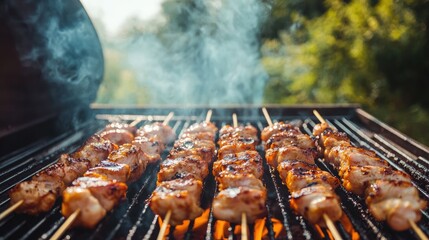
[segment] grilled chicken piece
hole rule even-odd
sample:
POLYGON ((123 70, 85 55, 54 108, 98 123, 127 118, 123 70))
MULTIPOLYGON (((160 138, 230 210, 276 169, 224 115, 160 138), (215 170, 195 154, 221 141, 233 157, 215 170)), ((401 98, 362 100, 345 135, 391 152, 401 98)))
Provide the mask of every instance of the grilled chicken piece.
POLYGON ((108 179, 113 180, 117 180, 115 181, 126 183, 130 175, 130 167, 126 164, 117 163, 109 161, 103 161, 95 167, 88 170, 84 175, 86 177, 96 177, 103 176, 108 179))
POLYGON ((269 165, 276 167, 282 162, 285 161, 292 161, 292 160, 305 162, 309 164, 315 164, 314 159, 317 155, 317 153, 315 149, 302 149, 298 147, 292 146, 290 147, 283 147, 276 149, 270 149, 266 150, 266 159, 269 165))
POLYGON ((351 167, 373 166, 380 167, 388 167, 389 165, 386 161, 382 159, 375 156, 369 156, 367 155, 365 150, 360 148, 357 148, 351 147, 346 150, 340 153, 339 158, 341 158, 340 166, 338 167, 338 171, 340 176, 343 176, 345 170, 346 171, 351 167), (365 151, 360 151, 360 150, 364 150, 365 151))
POLYGON ((247 138, 252 138, 256 141, 259 141, 258 137, 258 132, 256 128, 250 125, 234 127, 229 125, 224 125, 219 132, 220 139, 226 139, 247 138))
POLYGON ((347 190, 359 195, 363 194, 369 183, 379 179, 388 180, 400 181, 412 183, 409 175, 400 171, 396 171, 388 167, 367 166, 361 167, 356 167, 352 166, 345 171, 342 178, 343 180, 343 185, 347 190))
POLYGON ((238 138, 236 139, 229 139, 219 140, 218 143, 219 147, 222 148, 226 146, 230 146, 234 148, 242 149, 255 150, 257 145, 259 143, 252 138, 238 138))
POLYGON ((273 135, 267 140, 265 145, 265 149, 269 149, 271 148, 273 149, 282 147, 295 146, 303 149, 307 149, 312 148, 316 149, 316 146, 313 140, 309 135, 305 134, 285 132, 283 133, 278 133, 273 135))
POLYGON ((110 211, 115 206, 124 198, 128 187, 125 183, 107 179, 106 177, 101 176, 99 177, 81 177, 77 179, 73 182, 73 186, 81 187, 90 191, 92 196, 96 198, 100 204, 105 210, 110 211))
POLYGON ((185 133, 181 134, 180 138, 186 138, 202 140, 206 140, 214 142, 215 140, 216 135, 210 132, 197 132, 195 133, 191 132, 189 133, 185 133))
POLYGON ((237 188, 241 186, 246 186, 253 189, 257 189, 261 190, 265 189, 265 188, 261 180, 257 178, 252 174, 246 173, 242 173, 235 171, 229 171, 228 170, 220 172, 216 178, 216 182, 218 183, 218 187, 219 191, 221 191, 228 188, 237 188))
POLYGON ((295 168, 302 168, 310 170, 317 170, 318 168, 316 165, 307 163, 305 162, 292 160, 290 161, 284 161, 280 163, 279 164, 277 168, 282 179, 285 179, 289 171, 290 171, 295 168))
POLYGON ((67 218, 73 213, 80 208, 80 213, 77 217, 73 223, 74 226, 81 226, 87 228, 94 228, 98 223, 106 214, 107 211, 103 208, 99 201, 91 194, 90 190, 84 188, 78 187, 69 187, 64 191, 63 195, 63 199, 61 211, 63 216, 67 218))
POLYGON ((142 127, 138 129, 136 134, 139 136, 143 136, 149 138, 157 139, 161 142, 165 144, 167 144, 173 142, 176 137, 176 136, 173 130, 170 126, 166 125, 164 125, 161 123, 156 122, 149 125, 145 125, 142 127))
POLYGON ((327 214, 333 222, 339 220, 342 215, 342 211, 340 203, 338 197, 334 192, 331 186, 327 184, 322 184, 314 183, 313 185, 303 188, 297 191, 291 193, 291 201, 290 199, 291 206, 297 213, 305 217, 310 223, 314 224, 318 224, 324 227, 325 226, 325 222, 323 218, 323 214, 327 214))
POLYGON ((319 123, 321 124, 316 124, 313 129, 313 134, 314 136, 318 136, 325 132, 325 130, 329 129, 333 130, 329 124, 327 123, 319 123))
POLYGON ((179 178, 187 178, 191 177, 198 180, 202 180, 209 174, 208 167, 208 162, 204 161, 199 155, 189 155, 189 156, 173 158, 168 158, 160 164, 160 170, 158 174, 158 183, 179 178))
POLYGON ((213 214, 216 219, 223 220, 233 223, 241 223, 241 216, 243 212, 246 213, 246 216, 248 223, 253 223, 256 219, 264 217, 266 214, 266 208, 265 204, 267 196, 266 189, 256 189, 243 186, 244 187, 232 188, 228 188, 224 190, 220 191, 213 201, 213 214))
POLYGON ((88 160, 84 159, 75 159, 70 157, 66 154, 62 154, 58 162, 52 165, 40 172, 33 176, 32 180, 48 182, 63 181, 65 186, 70 185, 72 181, 78 177, 83 175, 84 172, 88 169, 90 164, 88 160))
POLYGON ((149 205, 153 212, 164 218, 168 211, 172 211, 172 212, 169 224, 174 226, 181 224, 185 220, 192 220, 198 217, 203 213, 203 209, 199 208, 200 202, 200 197, 202 190, 202 183, 200 180, 192 179, 176 179, 169 181, 161 182, 152 195, 150 199, 149 205))
POLYGON ((345 170, 351 166, 355 166, 359 167, 366 166, 375 166, 386 167, 390 165, 384 160, 380 158, 372 151, 361 148, 353 147, 338 147, 333 147, 326 158, 324 159, 328 162, 332 164, 337 168, 340 175, 341 176, 344 170, 345 170))
POLYGON ((372 215, 379 221, 386 220, 390 227, 397 231, 402 231, 410 228, 409 221, 418 222, 421 218, 421 213, 420 209, 426 208, 427 202, 421 199, 419 196, 418 190, 409 182, 388 180, 378 180, 373 182, 366 191, 366 202, 372 215))
POLYGON ((316 169, 295 168, 288 172, 285 179, 283 178, 289 190, 292 192, 298 191, 309 186, 316 184, 323 185, 323 184, 328 185, 334 189, 339 186, 339 180, 331 175, 331 174, 325 171, 320 170, 316 169))
POLYGON ((130 176, 127 182, 133 182, 140 178, 140 177, 145 170, 148 162, 149 158, 141 149, 134 145, 130 144, 122 144, 118 150, 112 152, 108 157, 109 161, 117 163, 126 164, 130 167, 130 176))
POLYGON ((262 159, 260 155, 259 155, 257 151, 244 151, 246 152, 241 152, 234 154, 227 154, 224 158, 214 162, 213 167, 213 172, 214 176, 218 176, 220 172, 224 171, 233 172, 237 172, 245 174, 245 173, 252 174, 258 179, 262 178, 263 172, 262 159))
POLYGON ((220 131, 218 145, 221 147, 230 144, 229 142, 231 141, 236 142, 234 141, 239 141, 243 142, 247 144, 251 144, 255 145, 255 147, 259 144, 259 140, 257 135, 258 133, 256 128, 250 125, 245 126, 233 127, 229 125, 224 125, 226 126, 222 127, 220 131))
POLYGON ((207 162, 211 162, 215 153, 216 146, 215 146, 214 142, 207 140, 195 140, 188 138, 182 138, 175 142, 173 149, 170 152, 170 156, 177 157, 184 157, 188 155, 197 155, 201 156, 202 159, 207 162))
POLYGON ((13 187, 9 192, 10 201, 11 205, 12 205, 21 200, 24 200, 24 203, 15 211, 32 215, 36 215, 43 212, 49 211, 53 206, 57 198, 65 188, 65 184, 61 181, 47 182, 42 182, 33 180, 22 182, 13 187))
POLYGON ((129 124, 125 123, 118 122, 114 122, 107 125, 106 126, 104 130, 117 129, 123 129, 128 131, 134 135, 137 129, 135 126, 130 126, 129 124))
POLYGON ((125 143, 131 143, 131 142, 134 138, 134 134, 125 129, 105 129, 107 130, 103 130, 99 135, 103 138, 109 140, 113 143, 118 144, 116 145, 121 145, 125 143))
POLYGON ((350 140, 346 134, 342 132, 333 131, 332 129, 326 129, 323 134, 316 137, 317 141, 316 142, 319 148, 320 152, 328 151, 333 147, 335 146, 346 145, 350 146, 350 140))
POLYGON ((78 149, 75 153, 71 154, 71 157, 78 159, 86 159, 90 161, 90 167, 94 167, 103 160, 106 160, 111 152, 117 149, 117 145, 97 135, 94 135, 88 139, 82 147, 78 149))
POLYGON ((165 149, 165 145, 161 142, 156 140, 157 139, 152 139, 145 137, 137 136, 131 143, 139 148, 147 155, 149 163, 153 163, 159 161, 161 158, 161 154, 164 150, 165 149))
POLYGON ((287 123, 281 122, 277 122, 270 126, 266 127, 262 130, 261 135, 261 139, 263 142, 267 142, 272 136, 278 133, 283 133, 288 134, 286 133, 296 134, 300 134, 301 132, 298 127, 295 126, 287 123))
POLYGON ((217 158, 220 159, 224 158, 225 156, 229 154, 233 154, 246 151, 255 150, 257 149, 253 143, 249 144, 244 143, 239 141, 233 141, 223 146, 218 150, 218 153, 217 158))
POLYGON ((215 135, 218 129, 217 128, 214 123, 204 121, 204 122, 195 123, 190 126, 183 132, 184 134, 191 133, 197 133, 208 132, 214 135, 215 135))

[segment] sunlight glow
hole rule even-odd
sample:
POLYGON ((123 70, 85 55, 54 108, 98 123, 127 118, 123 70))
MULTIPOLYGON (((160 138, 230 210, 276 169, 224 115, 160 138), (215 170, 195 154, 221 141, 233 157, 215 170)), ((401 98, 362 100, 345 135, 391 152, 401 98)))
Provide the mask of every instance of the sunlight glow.
POLYGON ((121 0, 123 1, 115 0, 105 0, 101 1, 91 0, 81 0, 81 2, 87 11, 91 18, 95 18, 101 20, 105 26, 107 31, 109 35, 113 35, 117 33, 124 22, 128 19, 132 17, 136 17, 142 20, 148 20, 155 17, 159 13, 161 9, 161 5, 164 0, 121 0))

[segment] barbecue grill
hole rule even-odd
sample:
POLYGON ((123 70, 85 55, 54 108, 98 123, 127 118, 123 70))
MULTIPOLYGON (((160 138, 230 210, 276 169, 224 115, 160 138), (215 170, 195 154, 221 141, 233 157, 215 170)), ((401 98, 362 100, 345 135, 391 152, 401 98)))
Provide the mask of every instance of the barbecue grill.
MULTIPOLYGON (((267 124, 259 106, 238 105, 222 106, 142 106, 126 107, 89 104, 94 101, 98 85, 102 78, 103 62, 100 45, 89 19, 78 1, 69 1, 56 10, 43 2, 7 1, 0 8, 0 47, 5 54, 0 55, 0 61, 5 67, 0 69, 0 76, 4 84, 0 90, 0 113, 2 117, 0 121, 0 213, 9 207, 8 190, 18 183, 31 178, 34 174, 55 162, 62 153, 73 152, 90 136, 103 128, 108 122, 117 121, 131 122, 140 118, 140 126, 152 121, 163 121, 169 112, 176 113, 170 123, 177 135, 194 122, 203 121, 208 110, 213 109, 212 121, 219 127, 232 123, 231 114, 236 113, 240 124, 252 124, 261 131, 267 124), (69 64, 56 75, 66 81, 60 81, 44 71, 56 64, 63 64, 51 54, 42 54, 28 63, 24 50, 30 51, 33 42, 40 51, 49 51, 52 46, 42 45, 46 37, 40 30, 46 26, 39 21, 55 18, 62 29, 73 29, 75 18, 89 26, 85 31, 85 43, 89 44, 78 49, 73 41, 64 41, 60 43, 66 49, 64 57, 77 58, 79 62, 69 64), (71 75, 82 68, 91 74, 71 75), (35 18, 31 9, 42 9, 35 18), (92 65, 78 65, 89 59, 92 65)), ((404 171, 411 175, 423 198, 429 201, 429 149, 376 119, 356 105, 266 105, 274 121, 287 121, 299 126, 304 133, 311 134, 312 127, 318 122, 311 112, 316 108, 331 125, 348 134, 355 145, 373 150, 396 169, 404 171)), ((148 167, 141 179, 129 186, 126 198, 93 229, 71 229, 65 232, 64 238, 79 239, 155 239, 160 229, 161 220, 147 206, 147 200, 155 188, 159 163, 148 167)), ((263 181, 268 190, 267 217, 248 226, 251 239, 331 239, 332 235, 328 230, 310 224, 292 211, 289 205, 287 188, 282 184, 277 172, 265 165, 263 181)), ((344 239, 418 239, 414 231, 394 232, 385 223, 375 221, 366 208, 363 199, 347 192, 341 186, 336 190, 342 201, 344 217, 335 225, 344 239)), ((212 215, 211 204, 217 190, 213 175, 205 180, 201 203, 205 211, 202 216, 192 221, 186 221, 183 225, 167 228, 168 239, 240 239, 240 226, 217 220, 212 215)), ((47 239, 66 221, 60 212, 61 200, 59 200, 51 211, 37 216, 30 216, 13 213, 0 221, 0 239, 47 239)), ((429 211, 424 209, 422 220, 417 224, 429 236, 429 211)), ((321 160, 316 163, 323 169, 336 175, 335 171, 321 160)), ((163 154, 163 159, 171 149, 167 148, 163 154)), ((260 155, 264 156, 261 145, 259 147, 260 155)))
MULTIPOLYGON (((382 123, 355 105, 333 106, 269 106, 268 109, 274 121, 287 121, 299 126, 304 133, 311 134, 311 129, 317 122, 311 111, 316 108, 326 119, 331 124, 349 135, 354 144, 373 150, 395 168, 409 173, 425 199, 429 199, 429 180, 426 175, 429 170, 429 152, 427 148, 382 123)), ((151 121, 162 121, 171 110, 176 114, 169 123, 178 135, 183 129, 196 122, 203 121, 208 108, 200 107, 189 108, 177 107, 152 108, 148 107, 122 109, 93 105, 92 110, 96 116, 79 128, 22 148, 0 159, 0 211, 8 208, 7 190, 54 162, 61 153, 74 151, 87 137, 99 130, 109 121, 125 121, 130 122, 138 118, 142 119, 141 125, 151 121)), ((151 211, 146 202, 156 185, 156 174, 159 168, 159 163, 148 167, 142 178, 129 186, 126 200, 106 216, 94 230, 78 229, 67 230, 66 235, 72 239, 155 239, 160 228, 160 222, 157 216, 151 211)), ((268 214, 266 219, 262 219, 249 227, 250 238, 279 239, 308 239, 331 238, 329 231, 310 224, 291 210, 288 201, 288 189, 282 184, 277 172, 265 165, 264 182, 269 192, 267 204, 268 214)), ((354 239, 359 237, 363 239, 418 239, 414 231, 394 232, 384 223, 375 221, 369 213, 362 199, 339 188, 337 192, 341 198, 345 216, 336 226, 345 239, 354 239)), ((216 186, 212 176, 205 180, 202 205, 205 210, 204 214, 195 220, 168 230, 169 239, 204 239, 239 238, 240 230, 238 226, 214 219, 211 213, 211 202, 216 192, 216 186)), ((50 212, 32 217, 13 213, 0 222, 0 231, 4 239, 22 239, 49 238, 65 220, 60 213, 60 200, 50 212)), ((237 113, 239 123, 255 125, 261 131, 267 124, 260 108, 255 106, 231 106, 213 108, 212 121, 219 127, 232 123, 231 113, 237 113)), ((429 216, 426 209, 419 224, 424 232, 429 233, 429 216)), ((335 175, 335 171, 321 161, 317 161, 319 166, 335 175)), ((169 149, 165 149, 164 159, 169 149)), ((264 152, 260 149, 262 157, 264 152)))

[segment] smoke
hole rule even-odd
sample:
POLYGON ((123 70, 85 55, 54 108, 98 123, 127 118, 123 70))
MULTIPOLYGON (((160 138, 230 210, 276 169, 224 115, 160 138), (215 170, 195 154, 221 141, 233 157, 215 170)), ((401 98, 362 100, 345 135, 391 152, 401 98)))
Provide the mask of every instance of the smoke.
POLYGON ((163 16, 166 20, 164 25, 155 32, 141 32, 128 40, 123 50, 127 53, 127 61, 137 75, 138 81, 150 90, 150 104, 161 104, 165 103, 214 105, 225 104, 262 104, 264 87, 268 77, 260 63, 258 35, 268 7, 260 0, 218 0, 214 1, 198 0, 186 0, 184 1, 166 1, 163 5, 163 16))
MULTIPOLYGON (((4 13, 4 20, 14 39, 14 46, 20 62, 19 71, 14 77, 13 82, 17 83, 15 88, 9 89, 16 94, 8 103, 9 107, 13 106, 14 112, 21 114, 27 118, 22 117, 21 121, 29 120, 55 115, 59 120, 55 122, 60 128, 77 127, 90 116, 89 104, 95 100, 97 90, 103 75, 103 55, 95 32, 85 11, 77 0, 67 1, 48 0, 44 1, 20 0, 6 0, 2 6, 0 14, 4 13)), ((4 79, 11 82, 11 79, 4 79)))
POLYGON ((102 79, 103 69, 102 53, 95 33, 84 10, 77 1, 37 1, 21 0, 19 1, 7 1, 8 13, 11 15, 7 18, 11 27, 14 31, 16 42, 16 49, 19 54, 24 74, 41 76, 43 80, 50 88, 50 97, 55 101, 76 101, 79 97, 94 100, 99 81, 102 79))

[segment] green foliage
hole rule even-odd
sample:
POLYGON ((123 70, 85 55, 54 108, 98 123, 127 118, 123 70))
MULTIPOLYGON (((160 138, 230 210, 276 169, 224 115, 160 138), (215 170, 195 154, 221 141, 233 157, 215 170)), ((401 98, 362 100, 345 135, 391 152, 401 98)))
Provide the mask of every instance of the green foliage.
POLYGON ((429 144, 429 137, 415 129, 427 128, 429 120, 429 98, 425 97, 425 91, 429 89, 428 74, 428 53, 427 32, 428 14, 421 10, 422 6, 429 10, 428 5, 420 1, 371 0, 352 0, 348 1, 332 0, 325 0, 323 7, 312 5, 313 1, 302 1, 302 4, 309 3, 312 11, 304 11, 293 4, 294 0, 286 1, 274 1, 274 6, 289 6, 290 8, 274 9, 266 26, 278 34, 266 33, 261 49, 262 62, 270 76, 270 80, 265 89, 265 101, 272 103, 359 103, 378 117, 424 142, 429 144), (276 17, 285 22, 284 26, 279 26, 276 17), (391 110, 393 114, 387 114, 385 110, 391 110), (416 117, 410 120, 410 116, 416 117))
POLYGON ((124 57, 122 53, 112 48, 104 48, 105 62, 105 72, 103 81, 99 88, 96 102, 110 104, 124 104, 128 105, 137 104, 144 104, 148 102, 149 97, 148 92, 145 87, 140 85, 137 80, 134 72, 129 69, 124 63, 124 57))

